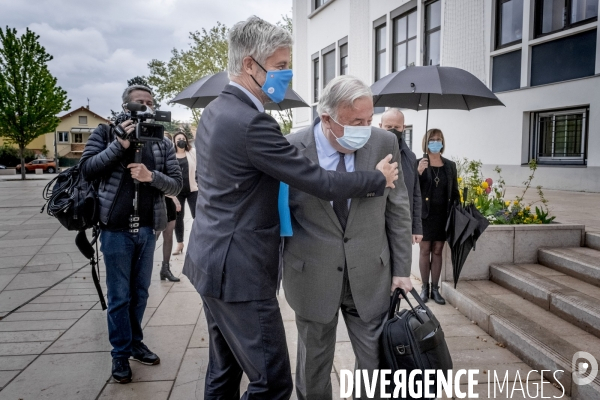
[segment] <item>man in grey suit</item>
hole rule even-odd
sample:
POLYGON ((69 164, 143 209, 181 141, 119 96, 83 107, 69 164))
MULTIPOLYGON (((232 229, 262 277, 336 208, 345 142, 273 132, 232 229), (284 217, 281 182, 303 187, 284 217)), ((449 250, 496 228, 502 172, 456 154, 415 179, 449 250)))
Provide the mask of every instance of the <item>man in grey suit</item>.
MULTIPOLYGON (((400 178, 393 189, 386 189, 384 196, 328 202, 291 187, 289 201, 292 219, 293 237, 286 238, 283 256, 284 267, 283 285, 287 301, 295 312, 298 335, 296 374, 296 387, 298 399, 332 399, 332 388, 330 376, 333 361, 339 309, 344 317, 356 358, 356 368, 371 371, 380 367, 380 337, 390 302, 390 294, 397 286, 407 291, 413 288, 410 280, 411 252, 411 221, 407 190, 400 178)), ((373 114, 372 94, 368 86, 353 76, 340 76, 333 79, 324 90, 317 108, 320 118, 313 125, 287 137, 305 156, 329 170, 344 171, 365 171, 374 170, 377 160, 391 152, 395 161, 399 161, 400 155, 397 139, 392 133, 370 126, 373 114)))

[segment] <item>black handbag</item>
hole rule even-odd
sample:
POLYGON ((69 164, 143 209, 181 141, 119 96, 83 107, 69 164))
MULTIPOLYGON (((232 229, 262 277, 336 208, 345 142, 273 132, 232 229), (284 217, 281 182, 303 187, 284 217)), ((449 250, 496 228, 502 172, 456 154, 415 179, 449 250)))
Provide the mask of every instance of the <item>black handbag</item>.
MULTIPOLYGON (((419 380, 423 383, 424 371, 429 369, 437 371, 431 377, 433 381, 437 381, 437 374, 442 372, 447 379, 447 371, 453 368, 452 360, 445 340, 443 331, 439 323, 431 311, 422 300, 414 288, 410 292, 420 305, 414 309, 404 291, 398 288, 392 296, 388 320, 384 325, 382 337, 383 361, 384 365, 382 368, 392 370, 392 374, 398 370, 406 370, 407 381, 411 371, 416 369, 423 372, 416 376, 415 381, 419 380), (410 310, 406 309, 400 310, 400 294, 410 306, 410 310)), ((429 393, 436 393, 436 387, 434 383, 429 389, 429 393)), ((426 389, 423 385, 423 394, 426 389)))

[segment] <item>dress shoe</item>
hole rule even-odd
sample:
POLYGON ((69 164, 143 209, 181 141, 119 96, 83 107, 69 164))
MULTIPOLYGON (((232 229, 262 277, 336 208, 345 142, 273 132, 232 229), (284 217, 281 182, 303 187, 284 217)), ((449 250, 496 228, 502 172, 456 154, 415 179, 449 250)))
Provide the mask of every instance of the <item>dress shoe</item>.
POLYGON ((440 295, 439 290, 439 286, 437 285, 432 285, 431 296, 432 299, 438 304, 444 305, 446 303, 444 298, 440 295))
POLYGON ((423 302, 427 302, 429 298, 429 290, 430 286, 429 283, 422 285, 422 290, 420 294, 420 296, 423 302))
POLYGON ((168 263, 163 262, 162 265, 160 272, 160 279, 163 280, 168 280, 172 282, 180 282, 180 279, 174 276, 171 271, 170 268, 170 264, 168 263))
POLYGON ((147 346, 141 342, 132 346, 132 352, 131 359, 139 362, 145 365, 156 365, 160 364, 160 358, 156 354, 149 350, 147 346))
POLYGON ((132 378, 132 372, 129 364, 129 360, 126 358, 114 358, 112 361, 112 377, 119 383, 123 384, 131 382, 132 378))
POLYGON ((179 255, 183 253, 184 245, 184 243, 178 243, 177 246, 176 250, 171 254, 173 255, 179 255))

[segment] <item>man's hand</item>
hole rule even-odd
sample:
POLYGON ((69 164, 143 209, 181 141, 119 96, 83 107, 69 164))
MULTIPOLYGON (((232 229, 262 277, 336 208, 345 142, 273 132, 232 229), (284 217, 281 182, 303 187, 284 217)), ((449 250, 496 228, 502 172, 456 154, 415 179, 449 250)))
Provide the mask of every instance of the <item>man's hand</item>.
POLYGON ((397 288, 403 289, 405 293, 411 292, 409 291, 412 290, 413 286, 410 277, 401 277, 393 276, 392 281, 391 291, 392 295, 394 291, 397 288))
MULTIPOLYGON (((120 127, 125 133, 130 134, 135 130, 135 125, 132 120, 127 120, 120 124, 118 127, 120 127)), ((117 134, 117 139, 122 146, 126 149, 128 149, 130 145, 130 141, 129 140, 125 140, 121 139, 117 134)))
POLYGON ((126 166, 130 169, 132 178, 137 180, 140 182, 152 182, 152 173, 147 168, 144 164, 138 163, 132 163, 126 166))
POLYGON ((396 162, 390 163, 393 155, 389 154, 377 164, 376 169, 383 173, 387 181, 386 186, 393 189, 395 186, 393 182, 398 179, 398 163, 396 162))
POLYGON ((423 235, 412 235, 412 245, 420 243, 422 241, 423 235))

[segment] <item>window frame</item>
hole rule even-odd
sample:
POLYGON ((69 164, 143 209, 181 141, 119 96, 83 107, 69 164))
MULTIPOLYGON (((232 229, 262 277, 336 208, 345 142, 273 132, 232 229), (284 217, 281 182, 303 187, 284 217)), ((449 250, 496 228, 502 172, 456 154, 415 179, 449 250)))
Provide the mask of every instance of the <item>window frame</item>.
MULTIPOLYGON (((502 45, 500 43, 502 24, 501 25, 502 19, 502 5, 505 3, 514 0, 496 0, 496 10, 495 25, 496 23, 495 30, 495 50, 499 50, 502 49, 519 44, 523 42, 523 20, 521 20, 521 27, 522 35, 521 39, 516 40, 502 45)), ((522 7, 525 7, 525 3, 523 3, 522 7)), ((523 12, 524 15, 524 9, 523 12)))
MULTIPOLYGON (((398 49, 401 44, 406 43, 406 59, 408 62, 408 50, 409 52, 408 43, 412 40, 417 41, 418 35, 418 28, 415 32, 415 36, 411 37, 408 36, 409 24, 408 19, 409 15, 415 13, 415 17, 418 18, 417 7, 409 10, 404 13, 397 16, 391 20, 392 28, 392 72, 396 72, 400 70, 397 64, 397 53, 398 49), (396 22, 403 18, 407 18, 406 29, 406 36, 405 40, 396 42, 397 33, 396 28, 396 22)), ((417 63, 417 58, 415 54, 415 66, 417 63)), ((408 68, 409 64, 404 67, 408 68)), ((418 50, 418 42, 416 46, 418 50)))
POLYGON ((336 48, 335 43, 321 50, 321 59, 322 63, 321 67, 322 77, 321 81, 322 83, 322 89, 324 89, 329 82, 331 80, 337 76, 336 52, 336 48), (329 65, 326 65, 325 57, 332 55, 331 60, 333 63, 333 75, 330 80, 326 82, 326 67, 329 65))
MULTIPOLYGON (((388 35, 387 28, 387 21, 374 27, 374 48, 375 52, 374 54, 375 58, 374 67, 374 82, 382 78, 388 74, 378 77, 380 68, 379 59, 380 54, 386 54, 386 59, 385 64, 387 64, 387 40, 387 33, 388 35), (379 30, 386 29, 384 37, 383 49, 379 49, 379 30)), ((387 65, 385 65, 385 70, 387 73, 387 65)))
MULTIPOLYGON (((429 44, 428 37, 435 32, 440 31, 440 64, 441 66, 441 32, 442 20, 440 20, 440 24, 439 26, 429 30, 427 28, 427 7, 437 2, 441 3, 440 4, 440 9, 442 5, 441 0, 432 0, 424 3, 423 14, 423 27, 424 31, 423 42, 423 66, 430 66, 427 59, 429 53, 428 48, 429 44)), ((443 13, 440 17, 443 18, 443 13)))
POLYGON ((77 132, 76 133, 72 133, 73 139, 73 143, 76 144, 82 144, 83 142, 83 133, 77 132), (79 142, 77 139, 78 137, 80 140, 79 142))
POLYGON ((587 155, 589 131, 589 127, 590 105, 585 106, 574 107, 552 110, 543 110, 532 113, 531 138, 531 145, 530 160, 535 160, 538 165, 558 165, 587 166, 587 155), (555 117, 558 115, 569 115, 572 114, 583 114, 583 119, 581 137, 581 152, 579 157, 565 156, 560 157, 554 156, 555 152, 554 144, 555 130, 555 117), (540 157, 540 117, 553 115, 552 155, 548 156, 540 157))
POLYGON ((534 0, 533 21, 533 38, 536 39, 561 32, 584 25, 598 21, 598 15, 575 23, 571 23, 572 7, 572 0, 565 0, 566 15, 564 21, 564 26, 560 29, 545 33, 541 33, 542 21, 543 21, 542 14, 542 4, 543 0, 534 0))
POLYGON ((320 97, 321 89, 320 85, 321 79, 320 74, 321 76, 320 70, 321 66, 320 65, 320 57, 318 56, 312 59, 313 89, 312 98, 314 103, 318 102, 320 97))
POLYGON ((78 116, 79 125, 88 125, 88 117, 86 116, 78 116), (85 122, 82 122, 82 120, 83 118, 85 122))
POLYGON ((404 125, 404 130, 402 134, 403 139, 409 149, 412 151, 413 140, 413 136, 414 130, 413 125, 404 125), (409 139, 408 142, 406 138, 407 134, 407 131, 409 131, 409 139))
POLYGON ((349 50, 347 38, 346 37, 346 41, 341 43, 338 43, 339 59, 339 66, 338 73, 340 76, 343 75, 347 75, 348 73, 349 61, 349 50), (345 52, 346 54, 347 55, 343 56, 342 48, 345 48, 345 52), (345 73, 344 71, 345 68, 345 73))
POLYGON ((57 143, 70 143, 69 139, 69 132, 67 131, 57 131, 57 143), (66 140, 61 140, 62 138, 62 134, 65 134, 66 138, 66 140))

